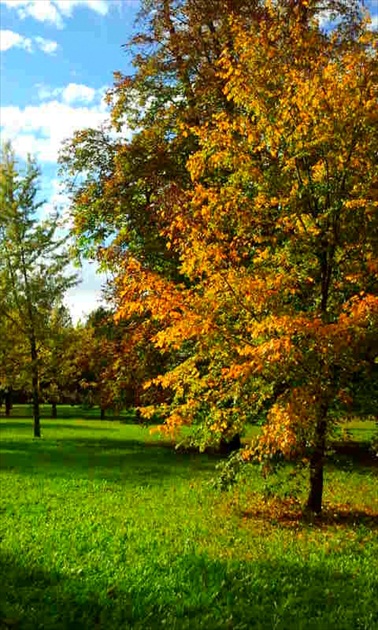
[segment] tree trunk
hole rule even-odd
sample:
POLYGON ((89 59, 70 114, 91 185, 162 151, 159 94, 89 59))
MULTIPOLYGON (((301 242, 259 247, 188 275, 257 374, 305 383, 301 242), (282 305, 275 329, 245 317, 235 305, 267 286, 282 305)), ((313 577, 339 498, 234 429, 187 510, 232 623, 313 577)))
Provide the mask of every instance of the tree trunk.
POLYGON ((5 393, 5 415, 6 417, 10 417, 10 414, 12 406, 12 391, 10 390, 5 393))
POLYGON ((41 437, 40 422, 39 394, 39 387, 38 358, 36 343, 34 336, 33 335, 30 341, 31 347, 32 369, 32 390, 33 410, 34 432, 34 437, 41 437))
POLYGON ((316 425, 315 434, 315 442, 313 451, 310 460, 310 491, 307 503, 307 509, 312 512, 318 514, 321 512, 322 507, 323 485, 324 459, 325 455, 326 438, 327 420, 326 422, 327 409, 323 407, 319 418, 316 425))
POLYGON ((55 419, 57 418, 57 404, 56 402, 52 402, 51 404, 52 406, 51 410, 52 418, 55 419))
POLYGON ((105 408, 101 407, 100 410, 100 419, 103 420, 105 419, 105 408))

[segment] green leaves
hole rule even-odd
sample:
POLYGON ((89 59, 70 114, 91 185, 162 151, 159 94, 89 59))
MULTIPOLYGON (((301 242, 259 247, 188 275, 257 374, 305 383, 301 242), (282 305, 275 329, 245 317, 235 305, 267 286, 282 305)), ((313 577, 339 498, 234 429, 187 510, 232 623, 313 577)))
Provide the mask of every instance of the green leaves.
POLYGON ((68 236, 56 236, 60 227, 57 214, 42 221, 38 216, 42 203, 38 201, 38 187, 39 169, 32 159, 28 158, 24 169, 20 168, 10 145, 5 143, 1 152, 0 175, 0 324, 4 331, 7 341, 3 351, 5 355, 3 381, 14 387, 17 383, 29 380, 29 388, 33 393, 35 412, 35 426, 39 427, 39 383, 42 353, 42 349, 49 338, 54 311, 60 307, 66 290, 76 284, 76 274, 66 273, 70 258, 67 243, 68 236), (28 360, 21 360, 26 350, 20 351, 19 345, 27 350, 28 360))

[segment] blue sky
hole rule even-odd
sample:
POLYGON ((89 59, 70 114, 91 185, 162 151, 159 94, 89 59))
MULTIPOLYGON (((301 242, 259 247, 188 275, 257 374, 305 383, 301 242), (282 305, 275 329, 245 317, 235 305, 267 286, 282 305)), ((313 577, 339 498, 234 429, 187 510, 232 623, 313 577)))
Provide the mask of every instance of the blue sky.
MULTIPOLYGON (((113 71, 131 72, 130 59, 122 46, 134 31, 135 18, 139 7, 139 0, 0 0, 0 20, 1 66, 0 91, 1 105, 0 120, 2 140, 10 139, 19 157, 24 158, 29 152, 37 156, 42 169, 42 193, 47 202, 45 212, 57 206, 64 210, 67 206, 67 199, 62 193, 57 175, 57 156, 62 139, 71 136, 75 129, 91 126, 96 127, 106 121, 109 112, 102 99, 106 89, 112 85, 113 71)), ((95 308, 99 297, 102 280, 97 274, 94 265, 85 264, 82 271, 83 281, 67 297, 74 319, 81 317, 95 308)))
MULTIPOLYGON (((29 152, 37 156, 43 171, 42 192, 47 201, 46 211, 58 206, 64 211, 67 207, 67 199, 61 192, 57 175, 57 156, 61 142, 77 129, 88 127, 96 127, 106 121, 109 112, 103 102, 104 91, 112 85, 113 71, 131 72, 130 60, 122 46, 134 31, 134 24, 140 0, 0 0, 0 25, 1 61, 0 96, 1 100, 0 123, 2 140, 11 139, 18 155, 23 159, 29 152)), ((95 266, 86 264, 82 270, 83 282, 69 293, 68 302, 75 320, 94 309, 100 295, 101 279, 96 273, 95 266)), ((374 27, 378 29, 378 0, 367 0, 366 4, 370 9, 374 27)))

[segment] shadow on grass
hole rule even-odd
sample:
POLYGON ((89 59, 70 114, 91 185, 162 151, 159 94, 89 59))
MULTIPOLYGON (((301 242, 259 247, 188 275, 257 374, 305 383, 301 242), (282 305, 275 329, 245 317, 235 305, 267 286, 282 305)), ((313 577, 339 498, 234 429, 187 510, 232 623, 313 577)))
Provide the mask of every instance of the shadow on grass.
POLYGON ((347 527, 354 527, 363 526, 373 531, 378 531, 378 512, 373 510, 365 509, 358 509, 347 506, 334 505, 327 503, 324 504, 321 514, 317 515, 306 513, 299 502, 293 502, 289 500, 272 499, 264 506, 256 509, 244 510, 240 512, 240 517, 246 521, 266 523, 273 527, 277 526, 281 528, 298 529, 308 529, 309 524, 312 530, 317 529, 325 529, 336 526, 347 527))
POLYGON ((215 460, 214 456, 177 452, 172 446, 158 442, 145 443, 138 440, 118 440, 77 437, 59 440, 0 440, 0 465, 3 470, 11 470, 20 474, 50 476, 90 478, 124 483, 153 484, 171 476, 186 478, 194 471, 214 470, 215 460))
POLYGON ((378 579, 373 572, 367 577, 363 572, 353 575, 344 569, 337 570, 328 564, 317 562, 310 563, 278 560, 228 563, 203 555, 186 554, 173 557, 169 568, 160 567, 152 557, 147 565, 142 564, 109 585, 104 576, 97 575, 95 582, 83 572, 81 576, 47 572, 41 567, 23 565, 21 560, 6 554, 0 557, 0 574, 2 578, 0 625, 2 629, 34 630, 135 629, 151 630, 166 627, 178 630, 202 628, 240 630, 249 628, 270 629, 305 628, 334 630, 342 628, 358 628, 365 630, 378 626, 378 607, 377 603, 378 579))
POLYGON ((360 472, 366 472, 366 469, 374 469, 378 472, 378 458, 371 448, 369 443, 349 440, 351 441, 340 442, 333 445, 333 452, 328 458, 329 465, 332 467, 344 470, 349 470, 353 465, 353 470, 360 472))

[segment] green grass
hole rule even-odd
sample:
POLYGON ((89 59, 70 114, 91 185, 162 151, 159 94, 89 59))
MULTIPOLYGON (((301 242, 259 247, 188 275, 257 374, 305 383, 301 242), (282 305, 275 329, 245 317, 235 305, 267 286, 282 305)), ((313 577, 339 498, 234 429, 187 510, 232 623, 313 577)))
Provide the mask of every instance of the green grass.
POLYGON ((187 629, 298 629, 371 630, 378 626, 378 496, 377 467, 372 457, 354 461, 347 455, 334 456, 326 469, 325 516, 307 523, 299 518, 295 500, 280 504, 263 496, 265 482, 253 467, 232 492, 221 493, 210 486, 218 460, 215 456, 180 453, 139 426, 110 421, 62 419, 44 420, 42 440, 33 440, 30 419, 0 420, 1 458, 0 628, 35 629, 187 629))

